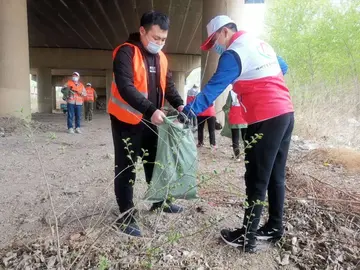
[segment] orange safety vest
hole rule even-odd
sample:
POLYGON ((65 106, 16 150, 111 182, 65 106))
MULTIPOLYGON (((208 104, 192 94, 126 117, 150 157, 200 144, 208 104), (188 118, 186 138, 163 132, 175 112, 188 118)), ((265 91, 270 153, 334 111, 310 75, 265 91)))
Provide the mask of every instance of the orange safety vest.
POLYGON ((85 98, 84 97, 84 101, 94 102, 94 90, 95 92, 94 88, 90 87, 86 87, 86 92, 87 94, 85 98))
MULTIPOLYGON (((138 111, 134 108, 129 105, 121 96, 114 80, 113 79, 111 89, 111 93, 108 104, 108 113, 114 116, 119 120, 126 123, 134 125, 138 124, 142 119, 143 115, 138 111)), ((116 48, 113 52, 113 61, 117 53, 120 48, 125 45, 130 46, 134 48, 133 64, 134 84, 135 88, 146 98, 148 98, 148 74, 142 53, 138 47, 132 44, 128 43, 124 43, 116 48)), ((164 100, 166 84, 166 77, 168 69, 168 62, 166 57, 164 53, 160 51, 159 53, 160 59, 160 85, 162 92, 162 102, 161 106, 165 105, 164 104, 164 100)))
POLYGON ((71 80, 70 79, 67 83, 67 87, 72 90, 73 94, 70 94, 68 99, 67 102, 67 103, 81 105, 83 102, 83 98, 81 95, 84 88, 83 84, 79 82, 77 85, 71 80))

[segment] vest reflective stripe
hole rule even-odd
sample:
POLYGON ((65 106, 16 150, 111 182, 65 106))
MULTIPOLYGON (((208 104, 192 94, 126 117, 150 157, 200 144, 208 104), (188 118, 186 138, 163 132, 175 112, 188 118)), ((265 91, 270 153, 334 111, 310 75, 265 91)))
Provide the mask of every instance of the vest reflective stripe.
MULTIPOLYGON (((118 99, 114 96, 111 93, 111 97, 110 97, 113 103, 114 103, 118 106, 125 110, 134 114, 141 114, 141 113, 132 107, 127 103, 122 101, 123 100, 118 99)), ((148 94, 146 93, 140 93, 146 98, 148 98, 148 94)))
MULTIPOLYGON (((108 103, 108 113, 114 116, 119 120, 123 122, 135 125, 139 123, 143 117, 142 113, 138 111, 130 105, 122 98, 120 93, 113 78, 110 97, 108 103)), ((148 74, 142 53, 138 47, 132 44, 128 43, 124 43, 116 48, 113 52, 113 60, 114 60, 118 51, 121 47, 125 45, 133 47, 134 51, 133 59, 132 63, 133 69, 133 75, 134 85, 137 90, 146 98, 148 98, 148 74)), ((160 72, 160 86, 162 93, 162 102, 161 106, 163 106, 164 102, 166 83, 166 77, 168 69, 168 62, 166 57, 164 53, 160 52, 159 54, 160 62, 160 70, 156 72, 160 72)))

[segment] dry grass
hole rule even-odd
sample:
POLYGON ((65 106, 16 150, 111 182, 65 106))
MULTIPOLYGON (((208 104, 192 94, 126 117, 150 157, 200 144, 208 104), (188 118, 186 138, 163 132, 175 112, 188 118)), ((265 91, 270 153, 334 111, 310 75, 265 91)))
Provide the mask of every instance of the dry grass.
POLYGON ((330 165, 337 166, 341 166, 347 170, 348 172, 353 173, 360 172, 360 152, 352 149, 342 148, 319 148, 321 149, 316 149, 310 152, 308 155, 310 159, 315 161, 321 163, 326 166, 330 165))
POLYGON ((298 87, 290 87, 296 112, 296 128, 295 133, 304 138, 324 141, 332 144, 359 148, 360 146, 360 122, 359 115, 360 103, 359 86, 350 80, 347 84, 340 84, 336 86, 330 86, 325 84, 321 84, 298 87))

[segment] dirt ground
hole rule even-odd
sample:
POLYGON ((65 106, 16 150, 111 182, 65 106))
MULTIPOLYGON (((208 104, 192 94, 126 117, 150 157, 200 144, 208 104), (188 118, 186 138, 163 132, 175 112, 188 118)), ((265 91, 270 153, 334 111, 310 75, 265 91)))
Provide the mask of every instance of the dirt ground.
MULTIPOLYGON (((214 151, 206 147, 199 151, 199 174, 207 179, 200 189, 200 199, 193 201, 178 201, 186 207, 186 211, 179 215, 148 213, 149 203, 142 200, 146 185, 142 174, 138 175, 135 194, 141 227, 144 233, 144 239, 130 238, 111 229, 110 225, 118 214, 113 192, 113 148, 109 117, 105 114, 97 113, 91 123, 84 122, 82 128, 83 134, 66 134, 66 117, 61 114, 43 115, 35 114, 32 119, 36 122, 26 127, 13 123, 13 119, 2 119, 0 124, 5 130, 5 136, 0 138, 0 217, 0 249, 7 249, 11 246, 26 245, 35 239, 46 239, 56 234, 51 201, 58 220, 58 226, 61 244, 77 242, 95 249, 93 261, 100 263, 88 269, 101 269, 100 264, 120 262, 124 269, 278 269, 282 263, 282 269, 298 269, 292 262, 282 262, 277 249, 264 246, 261 252, 252 255, 244 254, 223 244, 219 238, 219 229, 226 227, 239 227, 243 211, 241 205, 244 198, 244 187, 243 182, 244 164, 231 160, 230 140, 217 134, 218 149, 214 151)), ((313 175, 338 186, 343 186, 348 183, 350 192, 360 184, 359 173, 348 173, 338 164, 333 164, 318 155, 311 155, 312 146, 303 142, 295 141, 290 152, 288 167, 294 172, 313 175), (299 160, 301 156, 309 159, 299 160)))

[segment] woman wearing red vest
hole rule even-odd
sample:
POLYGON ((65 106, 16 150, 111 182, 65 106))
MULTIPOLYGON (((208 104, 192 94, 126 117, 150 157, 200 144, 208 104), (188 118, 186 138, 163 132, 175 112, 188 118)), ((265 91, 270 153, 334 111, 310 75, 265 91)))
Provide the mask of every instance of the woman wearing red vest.
POLYGON ((294 122, 294 108, 276 54, 271 46, 265 42, 243 31, 237 31, 237 25, 227 16, 217 16, 207 24, 208 39, 201 45, 203 50, 213 50, 220 55, 218 66, 215 73, 204 88, 193 102, 184 107, 183 112, 190 116, 197 115, 206 109, 226 88, 229 84, 233 84, 233 90, 239 97, 241 104, 239 113, 243 116, 243 124, 248 124, 245 135, 245 141, 251 142, 258 134, 262 134, 262 138, 255 143, 245 149, 246 159, 246 165, 245 181, 248 206, 245 210, 242 227, 234 230, 226 229, 222 230, 220 234, 223 240, 228 244, 253 253, 256 249, 256 240, 278 241, 283 236, 283 214, 285 190, 285 168, 294 122), (269 212, 269 217, 264 226, 258 229, 266 194, 268 192, 269 212))
MULTIPOLYGON (((245 122, 240 110, 241 104, 236 93, 230 89, 226 103, 223 107, 223 109, 226 118, 229 124, 229 128, 231 129, 231 134, 233 153, 232 157, 237 161, 240 161, 240 135, 242 135, 244 131, 247 126, 246 124, 240 124, 245 122)), ((220 135, 223 135, 224 128, 220 135)))
MULTIPOLYGON (((213 104, 207 109, 201 113, 197 116, 198 128, 198 145, 196 146, 200 147, 204 146, 204 132, 205 122, 207 122, 208 126, 210 145, 210 147, 215 148, 216 146, 215 132, 216 116, 215 108, 213 104)), ((188 104, 194 100, 195 100, 197 93, 198 95, 200 90, 198 85, 194 84, 193 88, 190 89, 187 94, 187 104, 188 104)))
MULTIPOLYGON (((171 74, 168 70, 168 64, 166 56, 161 50, 165 43, 168 34, 169 20, 167 16, 158 12, 151 11, 143 15, 141 19, 140 33, 131 34, 127 42, 117 47, 113 53, 113 71, 114 79, 112 83, 111 93, 108 105, 108 111, 110 115, 115 152, 115 193, 121 216, 117 221, 120 230, 127 234, 134 236, 142 236, 134 216, 133 186, 136 176, 133 166, 139 156, 143 158, 146 181, 151 182, 157 148, 157 125, 161 124, 165 116, 161 110, 165 99, 180 112, 183 108, 183 101, 176 89, 171 74)), ((179 213, 184 209, 180 206, 173 204, 169 201, 154 203, 150 210, 160 209, 164 206, 163 211, 169 213, 179 213)))

